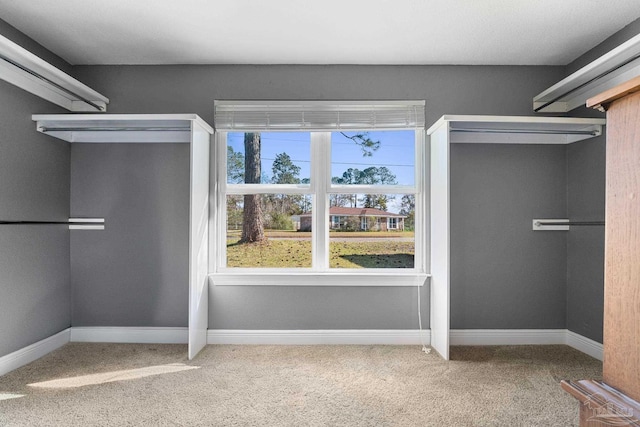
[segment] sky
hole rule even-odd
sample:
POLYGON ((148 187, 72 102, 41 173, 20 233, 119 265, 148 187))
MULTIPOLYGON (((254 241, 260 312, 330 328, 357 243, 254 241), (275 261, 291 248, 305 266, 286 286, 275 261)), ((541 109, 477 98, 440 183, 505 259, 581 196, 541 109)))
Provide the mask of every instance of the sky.
MULTIPOLYGON (((399 131, 374 131, 368 132, 368 137, 375 141, 380 141, 380 147, 369 157, 364 157, 362 149, 355 142, 338 132, 332 132, 332 146, 331 150, 332 164, 332 177, 341 176, 347 169, 351 168, 363 170, 370 166, 387 167, 396 177, 398 184, 403 185, 414 185, 415 181, 414 165, 415 161, 415 132, 411 130, 399 131)), ((310 132, 261 132, 261 154, 263 179, 270 179, 272 175, 272 164, 277 154, 286 152, 295 164, 301 168, 299 177, 302 179, 310 176, 311 153, 310 132)), ((227 134, 227 144, 232 147, 235 152, 244 153, 244 133, 236 132, 227 134)), ((387 209, 392 212, 398 212, 399 206, 392 202, 387 209)), ((363 132, 344 132, 349 136, 363 132)))

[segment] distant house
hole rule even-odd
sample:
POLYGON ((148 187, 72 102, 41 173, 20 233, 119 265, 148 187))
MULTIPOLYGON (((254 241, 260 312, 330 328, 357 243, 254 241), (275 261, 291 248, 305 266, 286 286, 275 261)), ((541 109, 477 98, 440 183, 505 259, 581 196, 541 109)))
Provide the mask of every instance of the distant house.
MULTIPOLYGON (((377 231, 404 231, 404 221, 406 216, 380 210, 373 208, 361 208, 339 207, 334 206, 330 208, 329 212, 330 218, 330 230, 337 230, 377 231)), ((310 231, 312 227, 312 218, 311 213, 304 213, 299 215, 299 231, 310 231)))

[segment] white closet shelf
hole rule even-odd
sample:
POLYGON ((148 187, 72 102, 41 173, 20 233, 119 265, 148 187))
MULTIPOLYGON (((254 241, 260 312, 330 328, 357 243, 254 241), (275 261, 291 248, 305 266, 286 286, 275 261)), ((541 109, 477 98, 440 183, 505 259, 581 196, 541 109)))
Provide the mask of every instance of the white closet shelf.
MULTIPOLYGON (((189 163, 184 165, 189 167, 189 226, 188 275, 183 278, 189 289, 189 337, 188 356, 190 360, 206 345, 208 321, 208 291, 209 209, 210 148, 213 129, 196 114, 108 114, 102 115, 83 114, 79 115, 33 115, 32 119, 37 122, 37 131, 70 142, 101 143, 189 143, 189 163)), ((72 219, 79 225, 96 228, 101 225, 90 219, 72 219)))
POLYGON ((134 114, 130 115, 106 114, 96 115, 90 114, 63 115, 33 115, 32 119, 36 122, 38 132, 70 142, 91 143, 187 143, 191 142, 191 133, 194 122, 212 134, 214 130, 196 114, 134 114))
POLYGON ((74 112, 102 112, 106 111, 109 99, 10 40, 0 35, 0 78, 48 101, 74 112))
POLYGON ((442 126, 447 125, 450 135, 450 143, 492 143, 515 144, 567 144, 602 135, 602 126, 606 124, 606 119, 546 117, 516 116, 453 115, 444 115, 426 131, 429 136, 442 126))
POLYGON ((539 94, 533 98, 534 112, 566 112, 585 105, 586 100, 640 75, 640 34, 628 40, 539 94))

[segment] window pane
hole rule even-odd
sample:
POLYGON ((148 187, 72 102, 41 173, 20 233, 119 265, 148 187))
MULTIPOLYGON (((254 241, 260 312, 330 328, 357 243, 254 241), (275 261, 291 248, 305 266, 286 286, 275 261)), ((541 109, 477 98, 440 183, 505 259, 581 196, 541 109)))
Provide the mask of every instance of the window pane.
POLYGON ((414 268, 415 240, 414 227, 415 195, 386 195, 382 194, 364 195, 335 194, 330 196, 329 222, 330 230, 330 268, 414 268))
POLYGON ((311 195, 260 194, 258 195, 228 195, 226 199, 227 227, 227 268, 241 268, 310 268, 312 264, 311 259, 311 195))
POLYGON ((411 130, 398 131, 344 132, 332 132, 331 141, 331 174, 333 183, 342 185, 363 184, 396 185, 415 185, 415 131, 411 130))
POLYGON ((227 134, 227 183, 233 184, 246 183, 279 184, 308 184, 310 176, 310 132, 297 132, 277 133, 271 132, 241 133, 235 132, 227 134), (246 165, 253 166, 247 169, 246 165))

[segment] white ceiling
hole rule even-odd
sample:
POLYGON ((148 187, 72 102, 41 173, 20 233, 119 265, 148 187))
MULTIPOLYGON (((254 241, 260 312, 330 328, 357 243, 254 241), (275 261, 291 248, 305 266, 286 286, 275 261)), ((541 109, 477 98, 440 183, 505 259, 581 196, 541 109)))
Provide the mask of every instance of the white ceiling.
POLYGON ((565 65, 640 16, 640 0, 276 0, 0 0, 0 17, 72 64, 464 64, 565 65))

